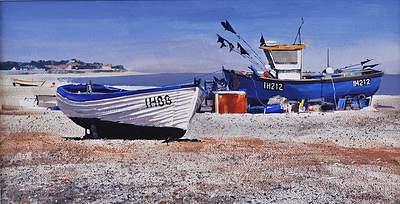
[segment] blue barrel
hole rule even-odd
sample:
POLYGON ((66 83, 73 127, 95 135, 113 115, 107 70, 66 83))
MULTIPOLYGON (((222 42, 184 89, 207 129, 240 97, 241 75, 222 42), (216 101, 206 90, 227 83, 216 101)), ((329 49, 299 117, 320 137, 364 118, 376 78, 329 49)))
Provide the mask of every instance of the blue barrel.
POLYGON ((344 110, 345 108, 346 102, 346 98, 339 98, 338 105, 338 110, 344 110))
POLYGON ((359 103, 360 109, 362 109, 368 106, 367 102, 365 98, 361 98, 363 99, 359 99, 359 103))
POLYGON ((358 97, 353 97, 352 100, 351 104, 351 108, 354 110, 356 110, 360 109, 359 101, 358 97))

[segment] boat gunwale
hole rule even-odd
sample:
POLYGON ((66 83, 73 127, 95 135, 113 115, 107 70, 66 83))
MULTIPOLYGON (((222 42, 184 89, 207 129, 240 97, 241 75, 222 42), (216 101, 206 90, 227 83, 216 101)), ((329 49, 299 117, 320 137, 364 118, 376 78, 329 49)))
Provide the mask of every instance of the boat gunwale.
POLYGON ((19 79, 15 79, 14 77, 13 81, 16 82, 29 82, 36 83, 34 82, 42 83, 46 81, 47 80, 31 80, 19 79))
MULTIPOLYGON (((361 75, 353 76, 342 76, 329 78, 311 79, 299 79, 301 80, 283 79, 267 78, 259 77, 255 77, 252 79, 259 81, 269 81, 285 83, 294 84, 298 84, 319 83, 326 83, 339 82, 348 81, 367 78, 374 78, 381 77, 385 74, 384 73, 383 71, 376 70, 372 70, 375 72, 361 75)), ((236 75, 240 77, 251 78, 249 79, 253 78, 244 74, 240 74, 234 73, 236 75)), ((222 71, 230 73, 231 70, 225 69, 222 71)), ((253 73, 252 76, 254 76, 253 73)))
POLYGON ((17 83, 18 85, 23 86, 43 86, 45 84, 46 80, 30 80, 18 79, 14 78, 12 79, 15 86, 17 83))
MULTIPOLYGON (((101 100, 120 97, 127 96, 150 93, 166 91, 183 89, 188 88, 193 88, 197 87, 204 93, 206 93, 204 89, 198 85, 194 84, 183 84, 153 88, 135 90, 131 90, 119 89, 120 91, 103 93, 99 92, 91 93, 75 93, 70 91, 65 88, 71 86, 82 86, 83 89, 88 84, 67 84, 57 88, 57 94, 64 98, 68 100, 79 102, 101 100)), ((94 85, 99 85, 107 88, 118 89, 111 86, 108 87, 104 85, 96 84, 94 85)))

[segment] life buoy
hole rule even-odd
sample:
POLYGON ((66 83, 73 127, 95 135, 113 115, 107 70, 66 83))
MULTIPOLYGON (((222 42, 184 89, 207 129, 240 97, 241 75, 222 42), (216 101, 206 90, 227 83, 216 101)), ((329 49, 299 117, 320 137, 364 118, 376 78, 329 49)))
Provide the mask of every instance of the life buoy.
POLYGON ((266 70, 263 74, 264 77, 267 78, 272 78, 272 75, 267 71, 266 70))

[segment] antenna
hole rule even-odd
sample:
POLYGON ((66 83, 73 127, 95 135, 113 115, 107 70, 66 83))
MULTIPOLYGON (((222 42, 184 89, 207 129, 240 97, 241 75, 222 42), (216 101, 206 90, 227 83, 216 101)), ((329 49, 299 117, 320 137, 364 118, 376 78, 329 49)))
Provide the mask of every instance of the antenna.
POLYGON ((330 57, 329 48, 327 48, 327 67, 330 67, 330 57))

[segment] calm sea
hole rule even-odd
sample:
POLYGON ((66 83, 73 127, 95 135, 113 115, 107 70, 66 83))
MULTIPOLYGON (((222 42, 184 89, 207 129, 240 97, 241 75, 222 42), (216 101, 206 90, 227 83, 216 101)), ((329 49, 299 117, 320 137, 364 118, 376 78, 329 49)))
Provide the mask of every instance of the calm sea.
MULTIPOLYGON (((222 73, 162 73, 160 74, 138 75, 117 76, 111 77, 94 77, 72 78, 65 78, 61 79, 64 80, 75 83, 87 83, 90 81, 94 83, 111 85, 132 86, 160 86, 171 85, 181 83, 188 83, 193 82, 194 77, 206 80, 213 79, 214 76, 221 78, 223 77, 222 73)), ((400 95, 400 74, 393 75, 385 74, 382 79, 381 83, 380 88, 377 93, 381 95, 400 95)))

